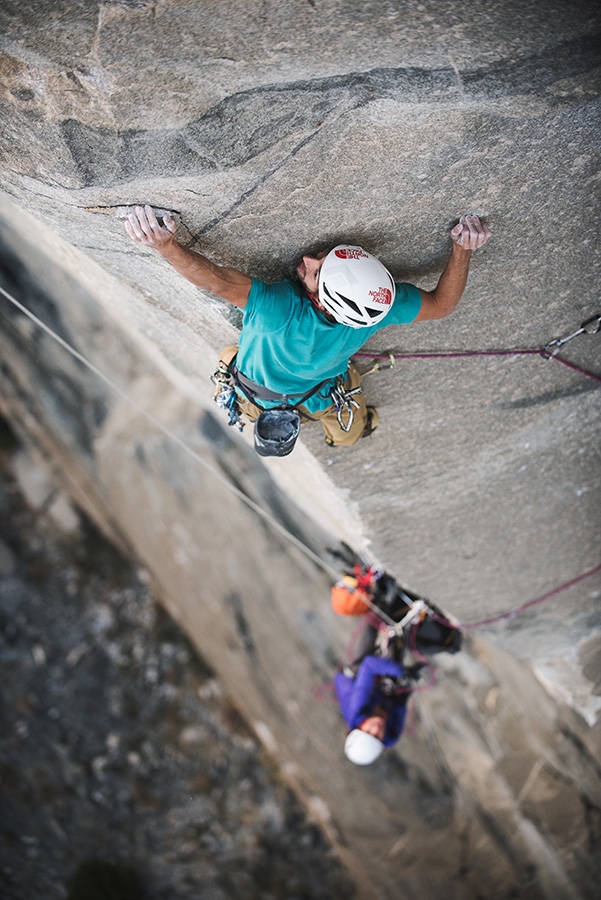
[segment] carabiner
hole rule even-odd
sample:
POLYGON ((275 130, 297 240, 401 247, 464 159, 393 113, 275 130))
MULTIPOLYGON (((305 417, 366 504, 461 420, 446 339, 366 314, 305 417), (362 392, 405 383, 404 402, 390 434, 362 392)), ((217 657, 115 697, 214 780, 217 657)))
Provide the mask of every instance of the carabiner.
POLYGON ((562 348, 565 344, 581 334, 585 333, 590 334, 598 334, 601 330, 601 314, 596 314, 583 322, 579 329, 564 338, 555 339, 551 341, 542 348, 540 352, 543 357, 549 359, 556 355, 562 348), (554 348, 551 352, 550 348, 554 348))
POLYGON ((351 429, 354 419, 354 411, 350 406, 346 405, 345 407, 341 407, 337 408, 337 417, 338 423, 341 429, 344 433, 348 433, 351 429), (348 413, 348 419, 345 425, 342 419, 342 409, 346 409, 348 413))
POLYGON ((343 432, 348 433, 351 429, 354 419, 354 408, 359 409, 360 405, 357 401, 353 399, 353 395, 361 393, 361 386, 346 391, 338 382, 331 392, 332 401, 337 413, 337 419, 340 427, 343 432), (343 422, 342 415, 343 410, 346 410, 348 417, 346 424, 343 422))
POLYGON ((395 363, 395 357, 393 353, 389 353, 386 358, 381 357, 375 358, 370 366, 366 369, 360 372, 362 378, 363 377, 372 373, 389 369, 394 367, 395 363))

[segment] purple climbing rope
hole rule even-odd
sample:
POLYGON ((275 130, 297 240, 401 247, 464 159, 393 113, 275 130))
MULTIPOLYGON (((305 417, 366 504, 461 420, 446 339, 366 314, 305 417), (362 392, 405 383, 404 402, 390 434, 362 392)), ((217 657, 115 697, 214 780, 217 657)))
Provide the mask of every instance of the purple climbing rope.
POLYGON ((530 608, 534 606, 542 603, 554 596, 590 577, 601 571, 601 563, 595 567, 554 589, 526 603, 494 616, 486 619, 461 625, 461 630, 469 630, 494 623, 505 619, 512 618, 530 608))
POLYGON ((418 351, 410 353, 379 353, 367 351, 360 351, 354 354, 354 358, 365 358, 377 360, 420 359, 442 359, 480 357, 504 357, 526 355, 538 355, 545 359, 552 359, 579 373, 597 381, 601 382, 601 376, 571 362, 556 354, 552 355, 547 354, 545 349, 527 348, 523 349, 515 348, 513 349, 500 349, 465 351, 418 351))

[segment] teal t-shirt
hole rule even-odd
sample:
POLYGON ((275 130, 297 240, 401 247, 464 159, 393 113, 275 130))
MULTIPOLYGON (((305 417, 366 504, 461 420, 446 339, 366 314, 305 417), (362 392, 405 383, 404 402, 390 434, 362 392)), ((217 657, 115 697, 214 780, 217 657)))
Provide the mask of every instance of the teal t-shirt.
MULTIPOLYGON (((248 378, 272 391, 293 396, 305 394, 326 378, 332 381, 309 399, 304 406, 310 411, 321 410, 331 405, 330 391, 335 377, 345 373, 351 356, 359 350, 373 334, 387 325, 410 323, 418 316, 421 306, 421 296, 418 288, 408 283, 396 284, 396 295, 392 308, 381 322, 373 326, 355 329, 339 323, 332 323, 316 310, 300 286, 289 280, 267 284, 253 278, 247 304, 243 310, 243 325, 240 337, 237 364, 240 371, 248 378)), ((273 406, 278 404, 260 401, 261 405, 273 406)))

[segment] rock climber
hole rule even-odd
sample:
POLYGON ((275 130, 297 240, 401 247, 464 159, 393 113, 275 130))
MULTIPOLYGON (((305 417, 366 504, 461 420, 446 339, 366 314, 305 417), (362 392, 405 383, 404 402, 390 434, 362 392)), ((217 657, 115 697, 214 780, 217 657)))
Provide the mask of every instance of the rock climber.
POLYGON ((395 744, 401 736, 405 721, 407 702, 411 692, 411 676, 405 675, 402 664, 391 658, 369 654, 362 658, 355 675, 349 668, 337 673, 334 678, 335 687, 341 711, 349 729, 344 746, 345 756, 356 765, 369 765, 379 758, 384 749, 395 744))
POLYGON ((335 675, 334 682, 342 714, 349 729, 345 743, 345 756, 357 765, 366 765, 375 761, 385 748, 397 742, 403 731, 407 700, 424 665, 432 667, 425 657, 443 652, 456 653, 462 648, 462 636, 459 626, 453 623, 433 604, 399 585, 394 577, 384 571, 375 569, 355 556, 345 544, 333 554, 349 565, 331 591, 332 607, 339 615, 363 617, 363 627, 356 643, 353 663, 335 675), (416 661, 409 665, 403 662, 408 651, 416 661))
POLYGON ((220 355, 220 364, 234 380, 237 409, 255 424, 255 446, 262 455, 284 455, 291 450, 299 430, 295 422, 290 433, 287 420, 270 444, 270 434, 260 449, 256 420, 265 419, 265 427, 272 428, 275 416, 268 420, 261 412, 286 406, 295 408, 297 422, 320 420, 328 445, 350 446, 374 431, 378 424, 377 410, 366 405, 361 389, 361 375, 349 359, 378 330, 387 325, 440 319, 454 312, 466 285, 471 253, 484 245, 491 233, 476 215, 463 215, 451 231, 452 252, 434 290, 426 291, 408 283, 396 283, 381 262, 358 246, 342 245, 310 255, 303 255, 296 269, 297 282, 286 280, 268 284, 235 269, 218 265, 176 240, 176 221, 168 214, 160 224, 151 206, 137 206, 128 216, 125 226, 133 241, 156 250, 181 275, 201 289, 210 291, 243 310, 243 324, 238 346, 225 348, 220 355))

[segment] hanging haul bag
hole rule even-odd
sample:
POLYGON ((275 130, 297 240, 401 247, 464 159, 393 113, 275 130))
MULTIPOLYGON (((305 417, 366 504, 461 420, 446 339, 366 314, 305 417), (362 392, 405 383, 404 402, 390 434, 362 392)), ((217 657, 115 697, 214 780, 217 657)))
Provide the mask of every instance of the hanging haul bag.
POLYGON ((386 614, 386 620, 400 623, 417 603, 421 608, 418 615, 410 619, 399 635, 407 638, 410 646, 425 655, 433 655, 440 652, 457 653, 462 647, 462 634, 460 628, 453 624, 437 607, 400 587, 390 575, 378 572, 356 563, 352 570, 343 574, 339 582, 332 587, 331 598, 333 609, 341 615, 360 616, 372 610, 376 613, 379 608, 386 614))
POLYGON ((456 653, 461 650, 462 642, 462 632, 450 622, 435 607, 429 606, 428 613, 416 626, 415 639, 415 646, 419 653, 426 655, 433 655, 440 652, 456 653))

